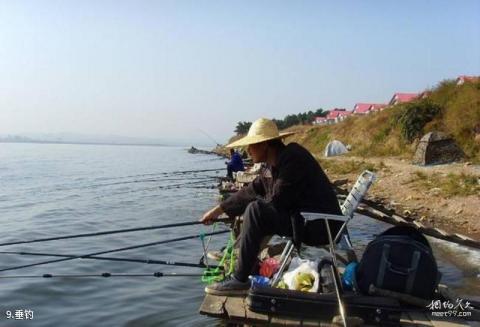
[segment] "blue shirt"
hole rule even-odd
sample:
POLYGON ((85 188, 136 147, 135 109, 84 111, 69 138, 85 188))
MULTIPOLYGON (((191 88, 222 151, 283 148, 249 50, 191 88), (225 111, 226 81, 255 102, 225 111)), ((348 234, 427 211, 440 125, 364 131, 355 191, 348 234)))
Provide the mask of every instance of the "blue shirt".
POLYGON ((243 161, 239 153, 235 152, 234 152, 228 165, 234 173, 235 172, 240 171, 244 171, 245 167, 244 169, 243 161))

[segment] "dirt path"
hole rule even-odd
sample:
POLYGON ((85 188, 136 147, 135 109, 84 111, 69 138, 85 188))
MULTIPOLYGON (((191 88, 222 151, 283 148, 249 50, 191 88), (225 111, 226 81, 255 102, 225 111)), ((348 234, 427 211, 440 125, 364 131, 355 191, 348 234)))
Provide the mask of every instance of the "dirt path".
MULTIPOLYGON (((388 158, 372 158, 335 157, 321 160, 328 160, 328 165, 354 160, 368 162, 380 168, 376 171, 377 179, 369 192, 369 197, 381 202, 388 207, 394 209, 399 213, 418 220, 427 225, 441 228, 447 231, 464 234, 476 239, 480 239, 480 192, 478 186, 476 194, 465 196, 445 196, 437 186, 430 179, 446 178, 450 174, 458 175, 463 174, 477 177, 480 185, 480 165, 474 165, 459 163, 426 167, 414 166, 404 159, 388 158), (424 182, 421 186, 418 182, 419 175, 423 177, 424 182)), ((333 169, 326 168, 327 173, 331 179, 348 178, 350 188, 355 181, 358 174, 353 172, 346 175, 335 174, 333 169)))

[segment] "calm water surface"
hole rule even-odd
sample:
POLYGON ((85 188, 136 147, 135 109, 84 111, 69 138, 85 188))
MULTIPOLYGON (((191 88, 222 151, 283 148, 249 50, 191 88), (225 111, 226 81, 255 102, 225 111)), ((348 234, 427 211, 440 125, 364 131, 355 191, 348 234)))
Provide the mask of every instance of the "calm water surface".
MULTIPOLYGON (((172 147, 20 144, 0 144, 0 220, 2 228, 1 242, 162 224, 197 220, 203 212, 216 204, 218 196, 213 176, 225 175, 223 159, 205 155, 190 155, 185 148, 172 147), (171 172, 218 168, 216 172, 177 174, 171 172)), ((202 301, 204 287, 198 277, 131 277, 106 278, 34 278, 0 279, 0 326, 201 326, 222 325, 220 321, 198 315, 198 309, 202 301), (32 321, 7 320, 5 312, 28 308, 35 313, 32 321)), ((25 251, 79 255, 211 231, 205 227, 194 226, 161 230, 1 247, 0 251, 25 251)), ((163 272, 194 273, 202 271, 195 268, 78 259, 46 265, 2 272, 0 276, 57 274, 146 273, 163 272)), ((443 242, 431 241, 443 274, 443 280, 465 296, 480 298, 479 277, 480 269, 478 252, 443 242)), ((197 239, 105 255, 115 257, 170 260, 197 263, 202 253, 201 242, 197 239)), ((350 230, 356 247, 361 251, 373 236, 388 226, 360 216, 352 222, 350 230)), ((0 253, 0 268, 32 263, 47 260, 52 257, 30 257, 0 253)), ((225 244, 227 236, 222 234, 212 240, 211 246, 215 248, 225 244)))

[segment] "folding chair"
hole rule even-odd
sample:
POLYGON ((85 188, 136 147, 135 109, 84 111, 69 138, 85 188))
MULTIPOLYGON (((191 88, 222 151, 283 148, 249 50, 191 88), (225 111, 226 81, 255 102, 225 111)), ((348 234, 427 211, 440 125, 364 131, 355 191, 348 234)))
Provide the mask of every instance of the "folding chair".
MULTIPOLYGON (((310 221, 322 219, 325 223, 329 241, 329 250, 336 271, 337 264, 335 250, 335 246, 339 241, 341 237, 344 241, 349 249, 353 249, 352 245, 348 236, 346 229, 348 223, 353 217, 356 209, 372 184, 375 179, 375 174, 367 170, 366 169, 358 178, 352 189, 341 206, 342 215, 337 215, 308 212, 301 212, 301 215, 304 217, 305 221, 310 221), (342 221, 343 223, 337 234, 333 237, 327 220, 333 220, 342 221)), ((289 240, 286 245, 280 257, 280 267, 278 272, 275 276, 271 283, 272 287, 276 285, 280 279, 283 272, 288 262, 294 248, 293 240, 289 240)), ((338 277, 338 270, 336 273, 336 277, 338 277)))

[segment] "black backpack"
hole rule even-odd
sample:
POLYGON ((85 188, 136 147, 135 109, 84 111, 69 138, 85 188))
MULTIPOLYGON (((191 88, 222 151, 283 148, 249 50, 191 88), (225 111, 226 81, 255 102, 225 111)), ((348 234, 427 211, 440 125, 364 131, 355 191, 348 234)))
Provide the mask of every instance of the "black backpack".
POLYGON ((395 226, 385 231, 368 244, 357 269, 356 278, 357 287, 363 294, 368 294, 370 285, 373 284, 375 287, 406 294, 430 300, 432 299, 440 279, 440 274, 430 246, 427 240, 419 231, 412 227, 406 226, 395 226))

